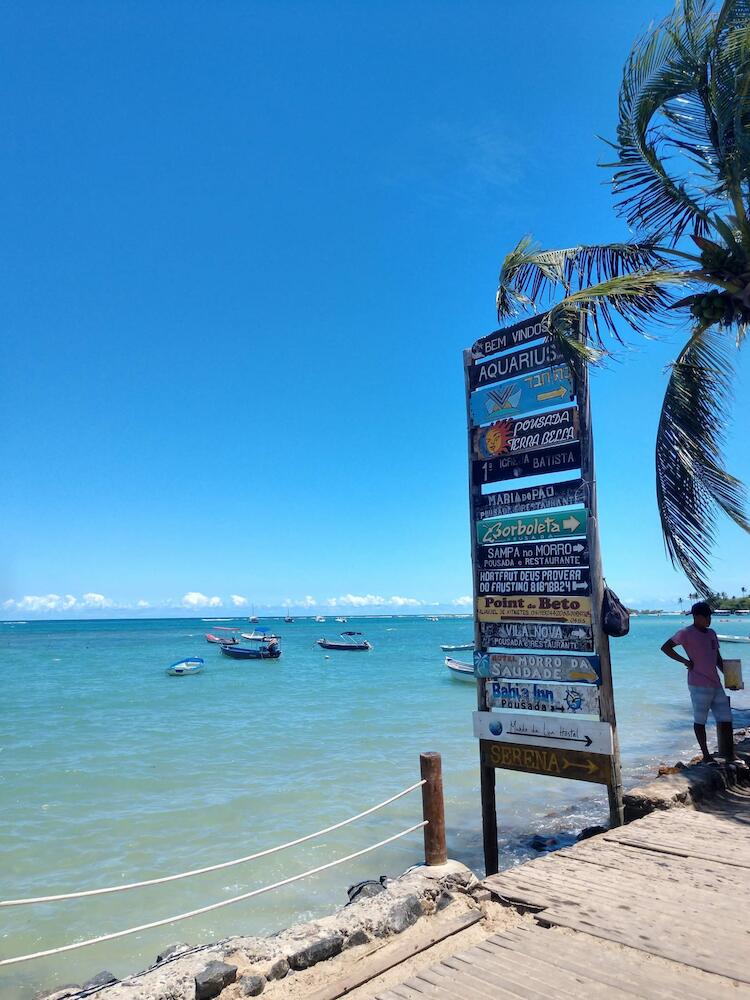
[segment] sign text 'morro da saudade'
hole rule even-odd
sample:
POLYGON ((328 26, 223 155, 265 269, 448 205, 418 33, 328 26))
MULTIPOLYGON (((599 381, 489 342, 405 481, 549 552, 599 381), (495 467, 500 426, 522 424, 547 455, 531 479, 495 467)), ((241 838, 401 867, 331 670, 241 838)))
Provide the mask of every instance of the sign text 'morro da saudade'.
POLYGON ((469 383, 471 389, 483 388, 484 386, 508 379, 536 372, 546 368, 564 363, 564 359, 558 347, 552 341, 548 340, 536 345, 522 348, 509 353, 500 355, 489 360, 479 362, 469 367, 469 383))
POLYGON ((609 723, 558 713, 525 714, 521 712, 492 710, 494 711, 475 711, 473 715, 474 735, 479 738, 500 741, 512 741, 534 745, 586 750, 597 753, 611 754, 613 746, 611 727, 609 723))
POLYGON ((493 332, 475 342, 471 349, 471 354, 474 359, 482 358, 547 337, 549 333, 546 312, 523 320, 511 326, 493 332))
POLYGON ((553 446, 571 443, 578 440, 579 424, 577 407, 570 406, 565 408, 550 410, 530 415, 500 420, 474 431, 474 457, 480 459, 492 459, 502 455, 541 450, 553 446))
POLYGON ((543 512, 485 519, 475 524, 477 542, 483 546, 492 546, 504 543, 563 538, 585 535, 587 526, 587 512, 585 508, 580 507, 562 512, 543 512))
POLYGON ((550 541, 516 544, 488 545, 477 548, 476 553, 477 566, 482 569, 497 569, 551 567, 579 567, 588 565, 589 555, 587 540, 583 537, 579 540, 550 541))
POLYGON ((599 700, 598 689, 595 685, 545 682, 530 682, 500 679, 491 679, 486 682, 488 702, 491 706, 501 709, 546 712, 576 713, 598 715, 599 711, 599 700))
POLYGON ((484 678, 534 681, 563 682, 569 681, 596 684, 601 682, 600 662, 598 656, 572 655, 562 655, 551 653, 488 653, 476 651, 474 655, 475 676, 484 678))
POLYGON ((475 425, 482 425, 504 418, 570 402, 575 398, 571 372, 567 365, 558 365, 533 374, 475 391, 471 394, 470 401, 471 418, 475 425))
POLYGON ((581 468, 581 447, 579 442, 573 442, 569 444, 554 446, 542 451, 531 451, 502 455, 490 460, 473 460, 472 465, 472 481, 476 486, 516 478, 568 471, 581 468))
POLYGON ((565 595, 537 595, 510 597, 503 595, 485 595, 477 597, 476 603, 479 621, 497 621, 502 622, 524 620, 543 622, 555 622, 588 625, 592 623, 591 599, 584 597, 569 597, 565 595))
POLYGON ((480 637, 483 648, 495 648, 545 650, 551 650, 563 652, 589 652, 594 649, 592 626, 560 623, 480 621, 480 637))
POLYGON ((518 487, 501 490, 476 497, 474 504, 474 517, 478 520, 499 516, 536 510, 585 504, 588 492, 582 479, 572 479, 560 482, 531 487, 518 487))
POLYGON ((477 590, 479 594, 491 593, 514 594, 547 594, 556 593, 577 594, 587 597, 591 592, 589 568, 502 569, 481 569, 477 569, 477 590))

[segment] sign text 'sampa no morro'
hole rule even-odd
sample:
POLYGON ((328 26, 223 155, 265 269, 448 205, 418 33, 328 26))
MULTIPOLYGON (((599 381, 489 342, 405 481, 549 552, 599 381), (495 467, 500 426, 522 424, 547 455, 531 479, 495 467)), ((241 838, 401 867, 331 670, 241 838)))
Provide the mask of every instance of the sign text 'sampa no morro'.
POLYGON ((587 566, 589 561, 589 554, 587 540, 582 538, 565 541, 545 541, 514 545, 491 545, 478 547, 476 551, 477 566, 482 569, 499 569, 549 567, 568 568, 587 566))

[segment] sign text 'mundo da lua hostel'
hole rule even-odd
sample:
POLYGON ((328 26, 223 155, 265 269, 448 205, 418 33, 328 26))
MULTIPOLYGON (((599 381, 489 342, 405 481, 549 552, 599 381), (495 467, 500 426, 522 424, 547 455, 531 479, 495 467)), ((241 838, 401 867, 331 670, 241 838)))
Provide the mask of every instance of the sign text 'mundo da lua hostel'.
POLYGON ((485 860, 488 874, 498 870, 495 774, 503 769, 606 785, 612 826, 622 823, 622 794, 608 640, 600 625, 603 584, 600 554, 587 367, 550 334, 546 315, 538 315, 492 333, 464 352, 467 407, 471 538, 474 594, 475 664, 478 707, 473 720, 475 737, 479 739, 485 860))

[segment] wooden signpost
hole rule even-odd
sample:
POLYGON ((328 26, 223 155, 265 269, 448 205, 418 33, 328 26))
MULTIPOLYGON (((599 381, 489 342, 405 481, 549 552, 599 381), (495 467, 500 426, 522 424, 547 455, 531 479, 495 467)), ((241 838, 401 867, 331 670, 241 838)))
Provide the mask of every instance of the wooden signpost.
POLYGON ((622 824, 622 792, 608 641, 601 628, 602 581, 587 368, 549 334, 545 314, 529 318, 478 340, 464 355, 474 600, 475 654, 478 711, 474 714, 474 734, 479 740, 485 866, 488 874, 498 871, 497 822, 495 794, 496 770, 508 769, 603 784, 607 786, 611 826, 622 824))

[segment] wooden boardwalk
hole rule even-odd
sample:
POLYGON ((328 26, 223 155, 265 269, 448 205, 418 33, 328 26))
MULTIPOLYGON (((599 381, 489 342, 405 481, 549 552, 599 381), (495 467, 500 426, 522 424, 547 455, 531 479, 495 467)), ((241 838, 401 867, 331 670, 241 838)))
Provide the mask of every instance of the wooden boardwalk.
POLYGON ((629 825, 485 879, 484 885, 497 897, 533 911, 535 922, 489 937, 484 942, 425 968, 399 985, 376 994, 376 1000, 490 1000, 569 998, 658 998, 662 1000, 719 1000, 723 997, 750 1000, 750 789, 733 789, 697 809, 687 808, 654 813, 629 825))

